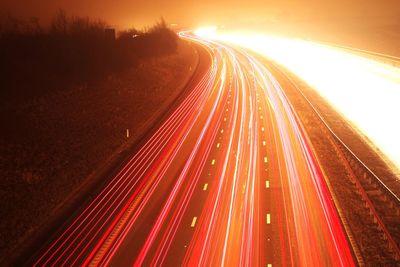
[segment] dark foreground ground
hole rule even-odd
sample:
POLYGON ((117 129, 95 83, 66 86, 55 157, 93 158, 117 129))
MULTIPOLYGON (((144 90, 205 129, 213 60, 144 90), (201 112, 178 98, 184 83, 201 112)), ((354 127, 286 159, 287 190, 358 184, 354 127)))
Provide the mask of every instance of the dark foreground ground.
POLYGON ((4 103, 0 108, 1 117, 0 150, 0 218, 0 262, 7 263, 32 241, 32 237, 48 226, 49 222, 71 206, 74 201, 87 191, 92 185, 101 183, 101 172, 119 159, 121 154, 135 143, 163 113, 180 93, 196 67, 197 56, 190 44, 178 40, 177 51, 171 54, 144 59, 131 68, 106 76, 95 82, 90 82, 75 86, 67 90, 57 90, 39 97, 4 103), (129 129, 129 138, 127 138, 127 129, 129 129))

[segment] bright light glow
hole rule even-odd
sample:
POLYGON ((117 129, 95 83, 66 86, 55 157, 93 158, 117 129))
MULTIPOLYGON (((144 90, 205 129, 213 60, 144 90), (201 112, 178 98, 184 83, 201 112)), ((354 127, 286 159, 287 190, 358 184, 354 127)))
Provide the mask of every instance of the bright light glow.
POLYGON ((215 37, 215 35, 217 32, 217 27, 215 26, 210 26, 206 27, 200 28, 194 31, 195 35, 196 35, 200 37, 204 37, 211 38, 215 37))
POLYGON ((241 46, 254 51, 284 66, 307 83, 329 102, 364 134, 400 169, 400 69, 392 66, 356 55, 342 49, 302 40, 252 34, 234 33, 220 33, 209 31, 201 31, 201 36, 241 46))

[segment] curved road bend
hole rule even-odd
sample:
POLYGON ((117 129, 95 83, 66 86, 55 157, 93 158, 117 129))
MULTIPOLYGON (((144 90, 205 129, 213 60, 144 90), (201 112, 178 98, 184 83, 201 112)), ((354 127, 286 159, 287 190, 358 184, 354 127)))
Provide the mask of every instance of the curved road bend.
POLYGON ((210 58, 208 67, 189 83, 191 91, 114 177, 107 186, 42 249, 35 260, 35 266, 107 265, 116 266, 180 265, 193 266, 279 266, 284 265, 307 266, 354 266, 353 257, 339 218, 324 180, 322 173, 303 128, 278 82, 262 64, 246 52, 222 44, 200 39, 185 32, 182 37, 202 45, 210 58))

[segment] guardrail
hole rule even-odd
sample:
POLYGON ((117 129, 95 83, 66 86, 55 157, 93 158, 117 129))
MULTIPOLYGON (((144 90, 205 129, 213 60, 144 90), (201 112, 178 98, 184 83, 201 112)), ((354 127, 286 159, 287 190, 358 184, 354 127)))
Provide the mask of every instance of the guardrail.
POLYGON ((388 64, 395 67, 400 67, 400 57, 390 55, 368 50, 360 49, 349 46, 340 45, 338 44, 332 44, 324 42, 320 42, 323 44, 327 46, 334 47, 344 50, 351 51, 352 53, 356 53, 364 57, 367 57, 376 61, 383 63, 388 64))

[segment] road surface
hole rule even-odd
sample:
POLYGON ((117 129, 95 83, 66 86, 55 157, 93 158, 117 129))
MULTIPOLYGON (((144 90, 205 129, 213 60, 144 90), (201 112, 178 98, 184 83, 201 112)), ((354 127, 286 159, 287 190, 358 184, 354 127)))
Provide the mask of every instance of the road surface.
POLYGON ((352 253, 320 168, 303 128, 278 82, 262 64, 246 52, 184 33, 182 37, 200 44, 211 60, 207 69, 190 82, 191 91, 164 122, 90 203, 61 229, 41 251, 34 260, 36 266, 65 265, 156 266, 160 265, 171 266, 183 265, 190 266, 279 266, 284 265, 307 266, 354 266, 352 253))

